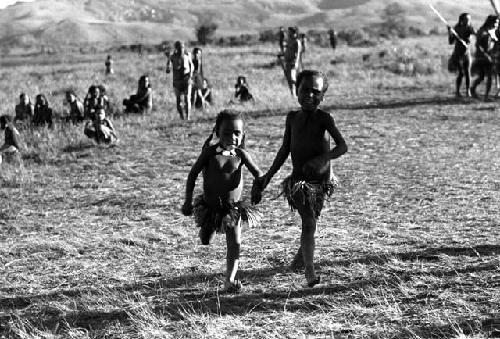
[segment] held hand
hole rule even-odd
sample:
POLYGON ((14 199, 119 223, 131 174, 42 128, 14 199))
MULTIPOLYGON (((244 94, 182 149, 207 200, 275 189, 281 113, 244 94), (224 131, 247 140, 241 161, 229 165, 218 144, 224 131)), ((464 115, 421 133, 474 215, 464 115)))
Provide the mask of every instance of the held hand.
POLYGON ((183 205, 181 210, 183 214, 183 215, 188 216, 192 215, 193 211, 193 207, 191 202, 186 201, 183 205))
POLYGON ((265 190, 269 183, 271 179, 271 177, 270 175, 266 173, 266 174, 254 180, 256 181, 256 182, 259 186, 262 191, 265 190))
POLYGON ((260 178, 256 178, 255 180, 254 178, 253 184, 251 190, 251 203, 254 205, 260 203, 260 202, 262 199, 262 190, 261 185, 259 181, 260 178))

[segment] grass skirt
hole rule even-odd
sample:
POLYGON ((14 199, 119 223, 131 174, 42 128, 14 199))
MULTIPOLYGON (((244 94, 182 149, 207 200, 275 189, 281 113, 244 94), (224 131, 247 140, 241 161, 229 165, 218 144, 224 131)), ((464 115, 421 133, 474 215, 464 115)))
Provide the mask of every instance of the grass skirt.
POLYGON ((320 216, 324 203, 325 197, 330 197, 338 186, 338 179, 334 176, 327 182, 311 182, 300 180, 296 180, 289 175, 282 183, 282 193, 286 198, 292 211, 298 209, 298 206, 303 206, 311 208, 316 218, 320 216))
POLYGON ((193 209, 193 213, 197 226, 206 229, 215 231, 218 233, 225 233, 228 228, 234 228, 241 220, 248 223, 249 228, 259 225, 262 216, 257 207, 247 202, 243 201, 228 204, 219 208, 215 209, 209 206, 205 201, 202 195, 200 195, 195 198, 193 209))

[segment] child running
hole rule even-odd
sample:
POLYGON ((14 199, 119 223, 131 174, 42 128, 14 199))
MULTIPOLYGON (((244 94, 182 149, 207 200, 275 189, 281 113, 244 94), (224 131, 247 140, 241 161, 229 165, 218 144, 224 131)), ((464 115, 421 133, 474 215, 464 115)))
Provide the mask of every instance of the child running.
POLYGON ((302 269, 305 264, 305 275, 308 287, 312 287, 320 282, 320 277, 316 275, 313 261, 314 257, 316 224, 323 207, 325 196, 330 196, 336 186, 336 178, 331 174, 330 160, 337 158, 347 152, 347 146, 332 117, 329 113, 318 108, 328 87, 326 75, 314 70, 305 70, 297 76, 297 96, 301 109, 297 111, 292 111, 287 115, 285 129, 282 144, 268 172, 262 177, 255 181, 252 191, 258 193, 251 197, 256 203, 261 199, 257 195, 268 185, 270 181, 291 154, 293 168, 290 176, 285 179, 282 185, 283 191, 291 208, 297 210, 302 220, 302 228, 300 246, 291 265, 292 270, 302 269), (333 149, 330 149, 330 137, 332 137, 336 145, 333 149))
POLYGON ((213 132, 205 142, 200 155, 190 170, 186 184, 185 201, 182 207, 182 213, 187 216, 194 213, 195 222, 200 229, 199 236, 203 245, 208 245, 215 232, 226 234, 227 254, 226 260, 227 266, 224 288, 226 292, 239 292, 242 286, 240 281, 235 279, 238 268, 241 242, 241 221, 247 221, 250 227, 259 222, 260 216, 256 208, 241 200, 243 185, 243 166, 247 167, 255 178, 259 178, 263 174, 244 148, 244 121, 241 113, 229 110, 224 110, 218 114, 213 132), (193 206, 193 192, 198 174, 203 171, 203 194, 196 198, 193 206), (210 145, 214 132, 219 139, 218 143, 210 145))

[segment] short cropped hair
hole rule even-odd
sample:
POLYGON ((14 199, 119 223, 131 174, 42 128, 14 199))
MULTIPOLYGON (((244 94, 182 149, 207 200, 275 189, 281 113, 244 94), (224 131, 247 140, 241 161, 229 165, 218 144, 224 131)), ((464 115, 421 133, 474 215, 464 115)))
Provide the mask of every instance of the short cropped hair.
POLYGON ((323 80, 323 94, 327 91, 329 84, 328 85, 328 80, 325 74, 322 72, 315 70, 304 70, 298 74, 296 82, 296 90, 298 93, 298 89, 302 81, 307 77, 313 77, 317 76, 322 78, 323 80))

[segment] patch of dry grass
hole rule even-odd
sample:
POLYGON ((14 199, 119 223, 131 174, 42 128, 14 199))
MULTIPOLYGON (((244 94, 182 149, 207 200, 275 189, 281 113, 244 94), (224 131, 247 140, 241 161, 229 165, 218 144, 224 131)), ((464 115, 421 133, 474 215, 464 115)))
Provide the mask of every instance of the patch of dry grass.
MULTIPOLYGON (((371 53, 378 58, 377 50, 341 49, 335 52, 316 48, 308 54, 306 66, 325 69, 330 78, 330 89, 323 107, 331 111, 348 144, 350 152, 332 164, 343 185, 323 213, 317 236, 317 263, 324 283, 315 289, 304 288, 304 277, 287 269, 299 242, 299 221, 278 195, 279 183, 291 169, 288 161, 272 182, 262 205, 264 219, 261 228, 245 229, 240 277, 244 282, 244 292, 234 296, 220 292, 225 263, 225 240, 219 235, 208 248, 199 244, 193 222, 180 214, 186 176, 212 126, 215 114, 229 102, 237 74, 246 75, 258 102, 241 107, 247 112, 247 147, 264 170, 268 168, 280 144, 286 112, 297 105, 290 99, 279 68, 270 68, 275 52, 269 45, 256 48, 204 49, 206 70, 215 89, 216 104, 206 112, 195 112, 192 122, 178 122, 169 78, 164 73, 162 56, 115 55, 117 74, 110 78, 102 77, 102 61, 44 66, 28 65, 0 69, 0 109, 12 113, 19 91, 47 93, 57 112, 62 110, 62 91, 71 85, 81 94, 96 78, 105 83, 115 104, 134 91, 139 74, 150 73, 155 91, 156 110, 149 116, 119 116, 114 119, 121 141, 117 148, 97 148, 83 136, 82 127, 58 126, 53 130, 21 131, 27 147, 21 167, 2 165, 0 177, 0 333, 7 338, 211 338, 239 337, 260 338, 303 337, 368 338, 481 338, 495 330, 500 308, 499 205, 500 170, 496 103, 451 100, 453 78, 439 69, 430 74, 397 75, 371 61, 362 65, 362 54, 371 53)), ((431 48, 442 40, 408 40, 397 43, 399 50, 429 50, 429 58, 438 62, 442 56, 431 48)), ((379 63, 391 64, 397 54, 379 63)))

